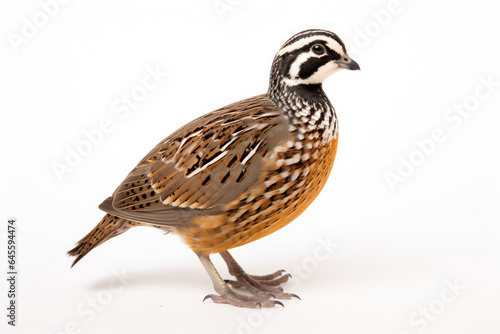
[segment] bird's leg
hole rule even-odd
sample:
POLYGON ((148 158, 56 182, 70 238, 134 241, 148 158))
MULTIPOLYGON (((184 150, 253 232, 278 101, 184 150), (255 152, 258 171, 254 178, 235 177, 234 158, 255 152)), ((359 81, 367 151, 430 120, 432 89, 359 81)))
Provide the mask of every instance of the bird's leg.
POLYGON ((290 299, 293 297, 300 299, 297 295, 283 292, 283 288, 278 286, 287 281, 292 276, 289 274, 282 275, 286 272, 284 270, 280 270, 268 275, 261 276, 251 275, 247 274, 230 254, 227 250, 220 253, 220 254, 226 263, 230 274, 236 278, 236 281, 232 280, 227 280, 224 282, 228 283, 235 288, 244 288, 256 296, 268 295, 270 293, 279 299, 290 299))
POLYGON ((208 255, 202 254, 197 254, 201 262, 208 273, 213 283, 215 291, 220 295, 209 294, 203 299, 205 300, 209 298, 216 303, 227 303, 235 306, 249 308, 260 308, 264 307, 271 308, 277 305, 284 306, 281 302, 274 300, 273 301, 274 295, 269 293, 264 295, 252 296, 245 295, 234 292, 219 274, 210 259, 208 255))

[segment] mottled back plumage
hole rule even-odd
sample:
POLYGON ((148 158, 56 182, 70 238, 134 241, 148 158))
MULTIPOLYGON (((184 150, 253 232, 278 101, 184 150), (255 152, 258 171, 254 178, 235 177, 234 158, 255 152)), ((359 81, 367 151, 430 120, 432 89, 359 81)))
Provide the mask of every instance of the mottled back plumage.
MULTIPOLYGON (((183 222, 161 220, 161 212, 179 208, 186 208, 202 210, 215 209, 234 200, 257 181, 262 165, 262 158, 289 134, 285 131, 286 120, 273 103, 266 95, 261 95, 228 106, 202 116, 178 130, 157 145, 137 166, 127 177, 113 194, 112 209, 121 211, 126 216, 128 211, 143 212, 145 222, 176 225, 183 222), (147 217, 152 212, 156 213, 151 222, 147 217)), ((105 211, 110 209, 103 205, 105 211)))

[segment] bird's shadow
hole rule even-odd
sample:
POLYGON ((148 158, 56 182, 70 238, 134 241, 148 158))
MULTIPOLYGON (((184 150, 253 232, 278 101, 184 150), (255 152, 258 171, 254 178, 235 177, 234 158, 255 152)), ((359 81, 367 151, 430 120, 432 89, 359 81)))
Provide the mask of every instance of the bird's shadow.
MULTIPOLYGON (((168 268, 154 269, 138 272, 131 272, 124 275, 127 287, 156 286, 162 287, 160 286, 170 285, 178 287, 186 286, 187 287, 191 287, 203 285, 203 282, 210 281, 202 269, 203 268, 187 267, 175 268, 168 268)), ((87 288, 94 290, 100 290, 109 288, 110 281, 117 279, 113 274, 110 274, 96 279, 88 283, 87 288)))

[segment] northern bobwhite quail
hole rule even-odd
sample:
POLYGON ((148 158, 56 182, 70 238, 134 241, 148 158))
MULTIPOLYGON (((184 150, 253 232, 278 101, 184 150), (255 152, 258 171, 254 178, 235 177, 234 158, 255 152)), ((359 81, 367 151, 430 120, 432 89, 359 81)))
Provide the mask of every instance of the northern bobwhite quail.
POLYGON ((210 276, 217 294, 206 296, 216 303, 228 303, 236 306, 253 308, 283 305, 275 299, 289 299, 297 295, 282 292, 280 285, 290 277, 281 270, 266 276, 247 275, 229 253, 229 249, 243 245, 263 237, 285 226, 302 213, 317 196, 325 184, 332 168, 337 149, 338 129, 336 114, 322 88, 323 79, 340 69, 359 70, 359 65, 347 55, 345 45, 336 34, 323 30, 306 30, 290 38, 279 50, 272 64, 268 93, 240 101, 209 113, 187 124, 163 140, 146 155, 118 187, 98 208, 107 213, 98 225, 68 253, 76 258, 73 265, 95 247, 137 225, 153 226, 180 236, 198 256, 210 276), (236 281, 224 281, 208 257, 219 252, 228 266, 230 274, 236 277, 236 281), (244 288, 253 295, 248 295, 236 292, 232 288, 244 288))

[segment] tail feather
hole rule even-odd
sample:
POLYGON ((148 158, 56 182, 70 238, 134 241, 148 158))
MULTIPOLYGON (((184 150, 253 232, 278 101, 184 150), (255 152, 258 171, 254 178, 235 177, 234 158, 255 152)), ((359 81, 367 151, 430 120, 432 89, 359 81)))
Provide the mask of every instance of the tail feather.
POLYGON ((140 223, 131 221, 115 216, 108 214, 106 214, 97 226, 78 242, 74 248, 67 253, 70 256, 76 256, 76 258, 71 267, 72 267, 77 263, 87 254, 93 249, 108 240, 123 233, 133 226, 143 225, 140 223))

